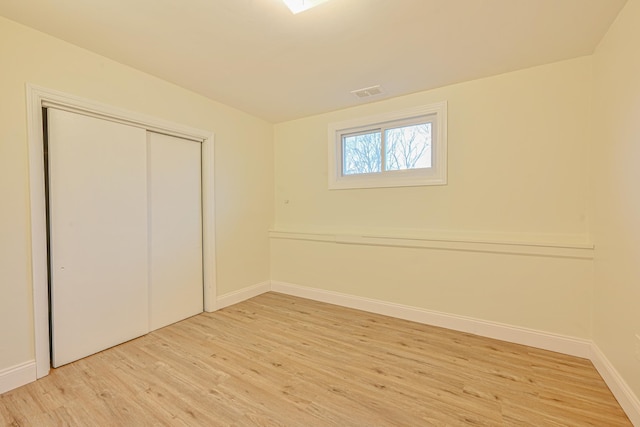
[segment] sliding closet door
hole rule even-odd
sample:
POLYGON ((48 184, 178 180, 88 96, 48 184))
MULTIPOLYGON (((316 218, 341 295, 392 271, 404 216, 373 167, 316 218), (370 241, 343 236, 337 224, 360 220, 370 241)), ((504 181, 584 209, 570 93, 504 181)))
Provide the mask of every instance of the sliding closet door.
POLYGON ((138 128, 49 108, 48 119, 51 303, 52 315, 52 365, 56 367, 144 334, 148 331, 148 249, 146 141, 146 131, 138 128))
POLYGON ((150 329, 154 330, 199 313, 203 311, 202 240, 201 195, 201 143, 170 136, 148 132, 148 166, 150 229, 150 329))

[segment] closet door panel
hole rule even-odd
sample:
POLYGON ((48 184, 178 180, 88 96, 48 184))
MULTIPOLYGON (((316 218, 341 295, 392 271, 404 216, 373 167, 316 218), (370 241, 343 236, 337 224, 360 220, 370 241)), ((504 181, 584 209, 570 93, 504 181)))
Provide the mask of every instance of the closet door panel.
POLYGON ((144 334, 148 331, 148 233, 146 147, 146 130, 68 112, 48 109, 49 190, 52 334, 52 361, 54 368, 144 334))
POLYGON ((194 315, 203 312, 202 238, 201 195, 201 143, 170 136, 148 132, 148 165, 150 232, 150 329, 154 330, 194 315))

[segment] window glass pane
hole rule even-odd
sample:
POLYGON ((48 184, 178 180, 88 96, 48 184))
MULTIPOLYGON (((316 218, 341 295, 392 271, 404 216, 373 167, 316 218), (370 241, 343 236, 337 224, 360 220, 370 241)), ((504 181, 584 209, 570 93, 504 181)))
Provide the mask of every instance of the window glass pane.
POLYGON ((401 170, 423 168, 428 168, 432 167, 432 123, 425 123, 421 124, 394 128, 385 130, 385 162, 386 170, 401 170))
POLYGON ((343 152, 343 175, 371 173, 381 172, 381 131, 376 131, 370 133, 350 135, 345 135, 342 138, 343 152))

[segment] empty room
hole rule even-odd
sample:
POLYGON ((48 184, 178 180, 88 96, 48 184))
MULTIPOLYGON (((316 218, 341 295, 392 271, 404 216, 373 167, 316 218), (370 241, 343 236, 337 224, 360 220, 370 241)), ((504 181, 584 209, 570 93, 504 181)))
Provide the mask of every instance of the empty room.
POLYGON ((640 426, 640 106, 640 0, 65 0, 2 0, 0 10, 0 426, 174 426, 640 426))

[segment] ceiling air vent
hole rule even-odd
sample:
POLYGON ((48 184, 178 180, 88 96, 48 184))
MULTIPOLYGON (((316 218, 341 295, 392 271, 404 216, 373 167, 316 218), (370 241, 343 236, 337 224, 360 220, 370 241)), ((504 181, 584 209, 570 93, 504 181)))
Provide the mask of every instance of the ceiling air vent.
POLYGON ((375 85, 377 86, 373 86, 356 90, 350 92, 354 95, 359 98, 364 98, 372 96, 379 95, 384 93, 383 90, 380 85, 375 85))

